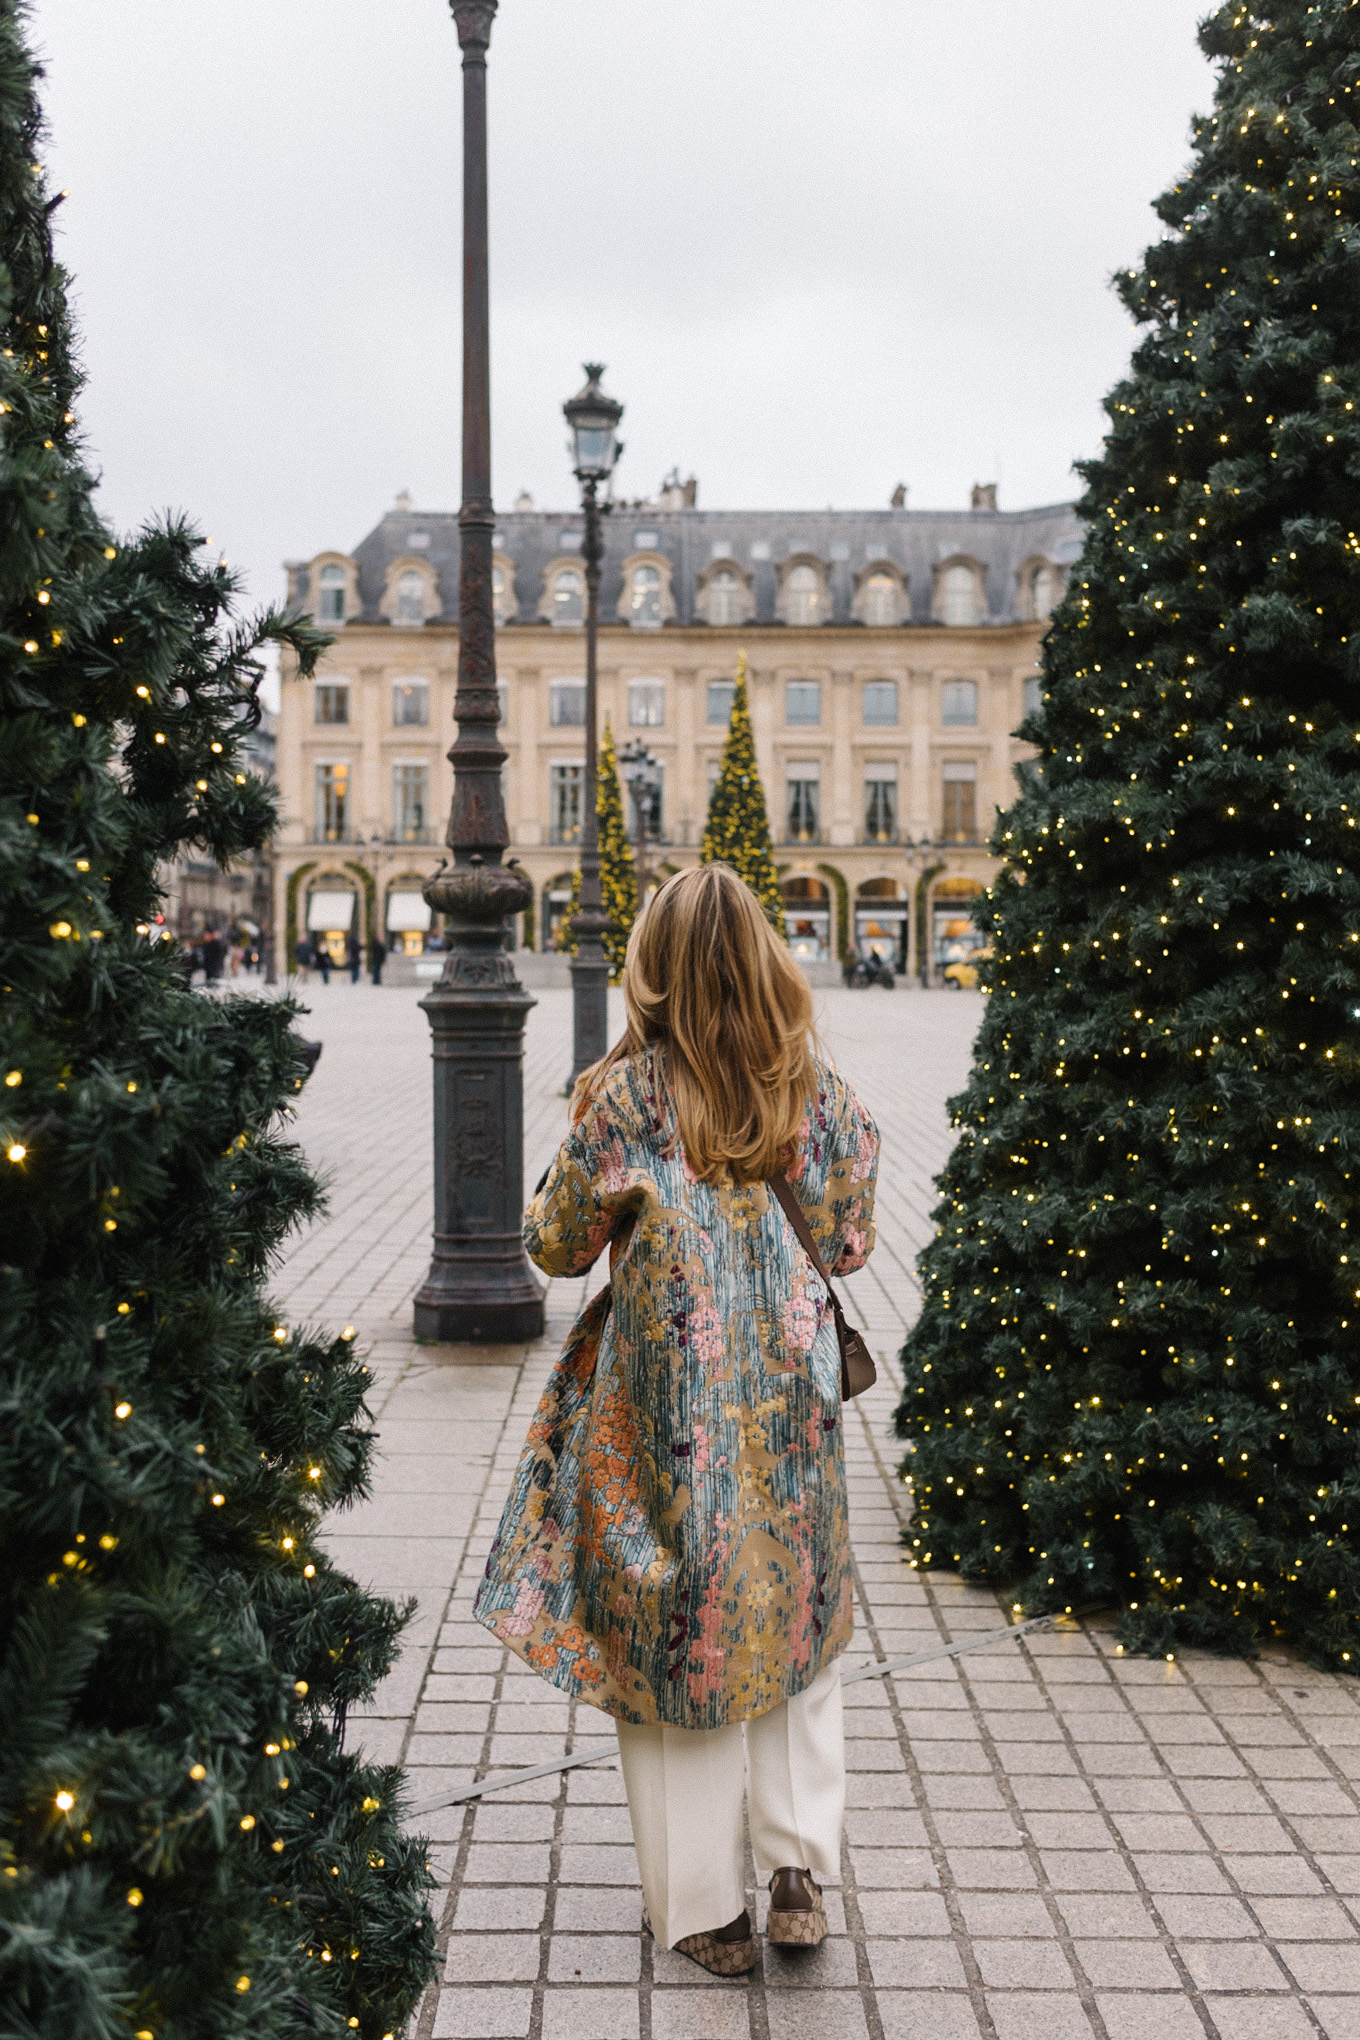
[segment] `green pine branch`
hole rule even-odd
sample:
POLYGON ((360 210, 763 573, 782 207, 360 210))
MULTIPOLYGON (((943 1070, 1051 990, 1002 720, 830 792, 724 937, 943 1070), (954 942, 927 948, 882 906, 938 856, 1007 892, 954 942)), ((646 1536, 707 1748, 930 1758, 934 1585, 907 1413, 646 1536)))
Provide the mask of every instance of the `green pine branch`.
POLYGON ((1127 1646, 1160 1652, 1188 1644, 1248 1653, 1276 1635, 1332 1668, 1360 1668, 1360 1051, 1360 738, 1355 697, 1360 639, 1360 288, 1360 143, 1354 7, 1291 4, 1217 9, 1200 34, 1219 71, 1212 113, 1197 122, 1191 166, 1156 209, 1169 231, 1117 285, 1143 332, 1128 375, 1111 393, 1103 454, 1084 466, 1087 539, 1043 648, 1044 705, 1023 726, 1041 761, 993 841, 1006 864, 984 908, 991 994, 966 1090, 952 1103, 960 1138, 941 1181, 937 1237, 922 1257, 924 1309, 907 1346, 899 1431, 912 1440, 913 1557, 1005 1585, 1025 1611, 1113 1601, 1127 1646))
POLYGON ((373 1440, 354 1340, 282 1323, 263 1285, 287 1235, 319 1207, 320 1189, 287 1133, 287 1111, 305 1076, 288 1002, 206 1000, 189 990, 172 942, 150 940, 162 862, 190 843, 226 863, 268 838, 274 798, 245 767, 241 741, 257 716, 262 646, 285 641, 306 667, 326 640, 305 617, 232 618, 233 579, 184 522, 159 524, 122 543, 97 518, 76 428, 77 377, 64 276, 52 253, 36 76, 16 0, 0 0, 0 868, 0 1698, 9 1725, 0 1757, 0 1926, 7 2024, 30 2034, 334 2037, 399 2030, 433 1970, 424 1844, 403 1834, 400 1775, 369 1770, 343 1753, 338 1726, 392 1665, 406 1612, 362 1590, 333 1565, 319 1541, 326 1512, 365 1493, 373 1440))

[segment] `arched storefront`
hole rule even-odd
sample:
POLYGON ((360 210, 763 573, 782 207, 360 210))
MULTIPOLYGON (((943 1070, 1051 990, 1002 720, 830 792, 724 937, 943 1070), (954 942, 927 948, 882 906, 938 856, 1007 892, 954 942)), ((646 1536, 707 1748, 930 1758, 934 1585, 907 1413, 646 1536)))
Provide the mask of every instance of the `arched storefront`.
POLYGON ((931 975, 933 983, 971 989, 977 984, 977 968, 984 949, 983 939, 972 918, 973 903, 984 891, 982 884, 972 878, 944 877, 937 881, 931 892, 930 932, 931 938, 931 975))
POLYGON ((432 925, 432 911, 421 890, 422 875, 409 873, 394 877, 387 886, 384 922, 384 940, 390 954, 421 955, 425 950, 432 925))
POLYGON ((358 892, 352 877, 344 873, 323 871, 311 878, 308 884, 303 928, 314 949, 324 947, 335 966, 343 967, 346 963, 350 934, 360 926, 361 916, 358 892))
POLYGON ((831 898, 828 884, 806 873, 785 878, 780 889, 784 904, 786 935, 791 953, 804 962, 827 962, 832 954, 831 898))
POLYGON ((891 964, 898 974, 907 970, 910 905, 897 881, 885 876, 862 881, 856 889, 854 939, 861 957, 873 953, 891 964))

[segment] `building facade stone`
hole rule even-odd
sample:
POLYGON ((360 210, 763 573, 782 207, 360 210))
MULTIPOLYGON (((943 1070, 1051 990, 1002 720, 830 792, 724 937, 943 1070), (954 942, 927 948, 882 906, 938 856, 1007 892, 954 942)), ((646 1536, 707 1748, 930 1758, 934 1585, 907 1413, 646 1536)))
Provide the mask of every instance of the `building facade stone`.
MULTIPOLYGON (((1005 513, 982 488, 971 511, 716 512, 673 501, 616 506, 606 522, 599 649, 599 707, 620 746, 638 739, 658 766, 659 789, 646 803, 652 877, 696 861, 739 654, 746 656, 754 733, 795 951, 809 961, 834 962, 854 943, 931 982, 967 963, 970 901, 995 868, 985 842, 1030 750, 1013 734, 1035 697, 1038 644, 1081 538, 1071 505, 1005 513)), ((456 514, 420 511, 403 497, 350 556, 330 549, 289 568, 289 598, 337 632, 311 681, 282 666, 277 770, 285 818, 277 846, 277 950, 288 957, 304 928, 339 954, 351 929, 413 954, 434 937, 419 889, 439 864, 450 801, 458 645, 458 532, 456 514)), ((584 589, 580 516, 521 507, 497 519, 494 571, 509 849, 534 882, 535 904, 516 930, 526 947, 550 948, 577 861, 584 752, 584 589)))

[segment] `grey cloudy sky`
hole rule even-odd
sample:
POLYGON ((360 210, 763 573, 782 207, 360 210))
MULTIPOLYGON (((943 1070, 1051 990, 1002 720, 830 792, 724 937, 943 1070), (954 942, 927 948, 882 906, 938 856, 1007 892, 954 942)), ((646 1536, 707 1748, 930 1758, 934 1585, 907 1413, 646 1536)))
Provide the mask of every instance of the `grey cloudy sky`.
MULTIPOLYGON (((974 480, 999 479, 1003 506, 1058 501, 1073 492, 1072 461, 1100 444, 1100 397, 1127 359, 1132 331, 1107 282, 1155 232, 1149 201, 1187 161, 1190 114, 1208 106, 1212 77, 1194 42, 1194 0, 602 0, 502 0, 491 67, 494 474, 501 505, 526 486, 545 507, 572 501, 560 408, 588 355, 608 362, 607 384, 627 404, 620 492, 646 496, 673 464, 696 474, 708 508, 879 505, 902 479, 914 507, 959 506, 974 480)), ((111 519, 125 527, 167 505, 189 510, 243 570, 258 601, 281 593, 280 560, 356 543, 402 487, 427 509, 458 504, 460 83, 456 34, 442 0, 35 0, 32 28, 44 54, 64 257, 73 269, 90 384, 81 408, 111 519)))

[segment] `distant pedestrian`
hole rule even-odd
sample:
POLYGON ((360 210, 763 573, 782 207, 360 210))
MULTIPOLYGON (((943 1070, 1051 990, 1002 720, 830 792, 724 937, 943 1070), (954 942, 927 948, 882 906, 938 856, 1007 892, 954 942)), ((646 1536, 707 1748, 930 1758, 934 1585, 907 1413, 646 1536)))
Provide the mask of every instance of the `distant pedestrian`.
POLYGON ((327 941, 323 939, 314 944, 314 960, 324 986, 328 987, 330 971, 333 961, 327 941))
POLYGON ((304 933, 297 941, 295 947, 295 962, 297 975, 301 983, 309 982, 313 956, 312 944, 304 933))
POLYGON ((346 953, 351 983, 357 985, 361 973, 363 956, 362 946, 358 933, 351 931, 346 940, 346 953))
POLYGON ((376 934, 370 943, 370 966, 372 982, 375 986, 381 985, 383 968, 387 952, 386 945, 376 934))
POLYGON ((216 930, 207 930, 203 939, 202 950, 205 979, 208 983, 218 982, 222 978, 227 948, 220 932, 216 930))

